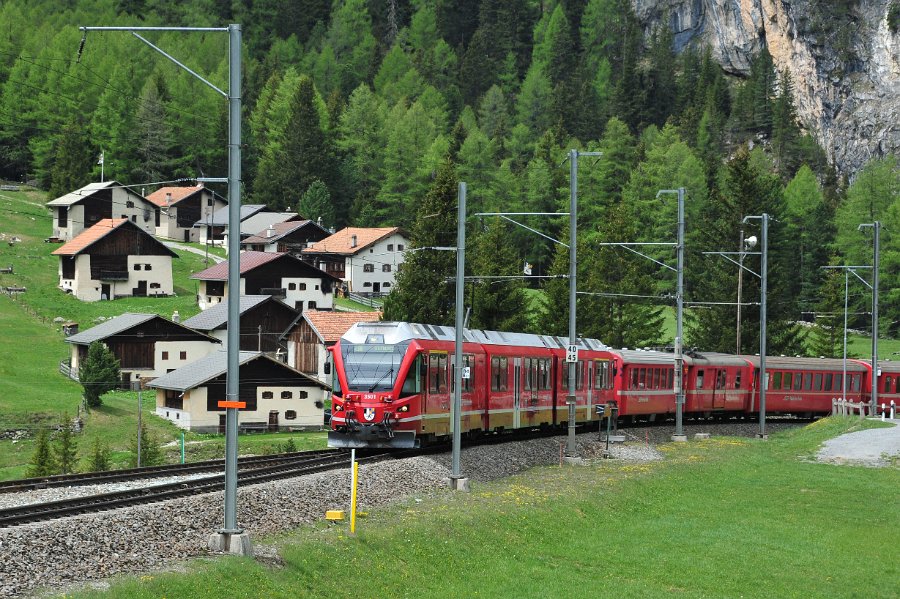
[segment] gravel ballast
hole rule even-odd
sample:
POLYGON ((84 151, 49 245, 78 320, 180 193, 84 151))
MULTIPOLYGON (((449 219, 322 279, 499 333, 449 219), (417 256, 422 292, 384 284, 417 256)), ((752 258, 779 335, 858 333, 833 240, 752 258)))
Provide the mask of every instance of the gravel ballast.
MULTIPOLYGON (((192 497, 0 530, 0 597, 17 596, 39 588, 56 588, 105 579, 115 574, 150 571, 168 567, 187 558, 206 554, 207 537, 222 526, 223 492, 192 497)), ((238 489, 238 521, 253 539, 320 520, 327 509, 346 509, 350 496, 349 467, 345 473, 323 473, 302 478, 264 483, 238 489)), ((359 495, 362 509, 372 509, 418 493, 427 493, 446 487, 450 472, 451 457, 449 453, 360 466, 359 495)), ((564 436, 466 448, 461 453, 461 472, 473 481, 487 481, 505 477, 534 466, 559 463, 564 436)), ((626 436, 645 442, 610 446, 611 458, 641 461, 663 459, 654 444, 670 440, 671 426, 628 429, 626 436)), ((717 435, 753 436, 758 424, 738 423, 685 427, 686 432, 713 432, 717 435)), ((597 432, 578 435, 584 456, 598 455, 597 432)), ((15 495, 22 495, 21 504, 36 500, 24 493, 4 497, 6 506, 13 503, 15 495)), ((66 490, 52 489, 46 500, 61 499, 66 490)), ((772 424, 771 432, 787 425, 772 424)), ((76 491, 80 494, 91 487, 81 487, 76 491)))

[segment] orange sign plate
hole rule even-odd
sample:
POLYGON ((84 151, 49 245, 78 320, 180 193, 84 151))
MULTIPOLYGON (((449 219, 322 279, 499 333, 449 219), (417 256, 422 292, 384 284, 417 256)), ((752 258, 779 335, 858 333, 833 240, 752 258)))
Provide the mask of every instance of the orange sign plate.
POLYGON ((218 407, 223 408, 246 408, 246 402, 240 401, 218 401, 218 407))

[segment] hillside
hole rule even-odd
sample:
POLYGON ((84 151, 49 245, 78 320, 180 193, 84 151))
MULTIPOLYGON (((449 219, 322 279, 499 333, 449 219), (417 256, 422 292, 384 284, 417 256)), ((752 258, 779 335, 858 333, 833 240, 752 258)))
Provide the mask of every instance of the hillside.
MULTIPOLYGON (((731 349, 738 271, 703 252, 737 250, 743 216, 770 213, 770 345, 775 352, 835 355, 834 336, 808 343, 790 322, 820 318, 827 324, 843 303, 841 282, 820 268, 829 264, 866 264, 872 261, 872 238, 857 231, 859 223, 882 222, 882 333, 900 335, 900 251, 894 232, 900 225, 900 171, 896 158, 896 1, 755 0, 746 2, 661 0, 498 1, 308 0, 300 3, 84 0, 65 4, 8 0, 0 12, 0 91, 0 178, 32 180, 52 198, 100 177, 99 154, 105 176, 152 190, 163 181, 224 173, 226 104, 216 93, 126 32, 93 32, 82 38, 77 25, 206 26, 243 23, 243 176, 245 201, 298 211, 329 226, 404 226, 413 232, 413 246, 442 247, 453 244, 455 182, 469 185, 469 212, 566 212, 569 188, 566 153, 571 147, 603 152, 579 171, 580 282, 582 312, 597 315, 579 332, 631 346, 665 342, 658 304, 671 305, 672 277, 624 250, 597 245, 609 241, 665 242, 674 238, 674 203, 653 200, 658 189, 687 188, 687 300, 707 307, 695 312, 686 333, 692 345, 721 350, 731 349)), ((541 228, 545 238, 487 220, 472 222, 470 275, 515 277, 527 262, 540 277, 566 273, 565 239, 564 218, 525 218, 525 225, 541 228)), ((557 335, 566 331, 566 295, 563 281, 538 279, 520 283, 472 283, 472 324, 480 327, 534 326, 557 335), (545 292, 546 310, 535 314, 523 297, 524 287, 545 292)), ((416 258, 396 289, 392 316, 449 324, 452 295, 443 282, 453 263, 423 255, 416 258), (435 289, 423 310, 421 288, 435 289)), ((227 81, 227 41, 224 33, 147 33, 155 43, 221 88, 227 81)), ((866 328, 869 299, 864 289, 850 289, 851 327, 866 328)), ((760 297, 757 279, 748 276, 742 290, 752 305, 760 297)), ((751 305, 744 313, 747 331, 756 330, 757 310, 751 305)), ((748 333, 742 349, 752 351, 759 341, 748 333)), ((656 248, 651 257, 671 262, 668 252, 656 248)))

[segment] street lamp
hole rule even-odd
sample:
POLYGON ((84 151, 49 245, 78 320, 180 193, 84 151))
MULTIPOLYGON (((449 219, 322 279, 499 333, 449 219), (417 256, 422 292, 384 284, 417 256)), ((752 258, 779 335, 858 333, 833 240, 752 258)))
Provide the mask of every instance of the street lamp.
MULTIPOLYGON (((765 429, 766 413, 766 391, 768 382, 766 371, 766 341, 767 307, 767 244, 769 216, 766 212, 758 216, 746 216, 741 222, 746 223, 750 220, 761 220, 761 248, 759 253, 761 257, 761 267, 759 277, 761 281, 760 320, 760 362, 759 377, 760 403, 759 430, 757 437, 761 439, 768 439, 765 429)), ((756 236, 752 236, 745 241, 748 248, 756 247, 756 236)))

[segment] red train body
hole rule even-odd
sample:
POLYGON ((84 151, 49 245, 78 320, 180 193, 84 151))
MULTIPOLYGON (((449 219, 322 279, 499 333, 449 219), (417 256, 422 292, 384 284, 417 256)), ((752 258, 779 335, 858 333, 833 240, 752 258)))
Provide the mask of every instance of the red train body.
MULTIPOLYGON (((332 415, 329 445, 335 447, 409 447, 450 435, 453 388, 454 334, 453 328, 409 323, 378 322, 355 324, 332 349, 332 415)), ((461 432, 470 435, 508 430, 565 426, 568 420, 566 350, 566 338, 494 331, 465 330, 463 348, 463 367, 461 432)), ((617 405, 619 418, 655 420, 675 414, 674 355, 667 352, 611 349, 594 339, 580 339, 576 371, 576 422, 583 423, 598 419, 597 406, 617 405)), ((759 357, 721 354, 685 355, 683 369, 686 417, 747 416, 759 412, 759 357)), ((844 382, 843 361, 773 357, 767 359, 767 413, 822 414, 830 412, 832 398, 840 396, 844 382)), ((863 362, 846 362, 846 397, 854 401, 868 399, 870 367, 863 362)), ((883 378, 885 389, 881 397, 888 403, 900 393, 900 367, 883 378)))

